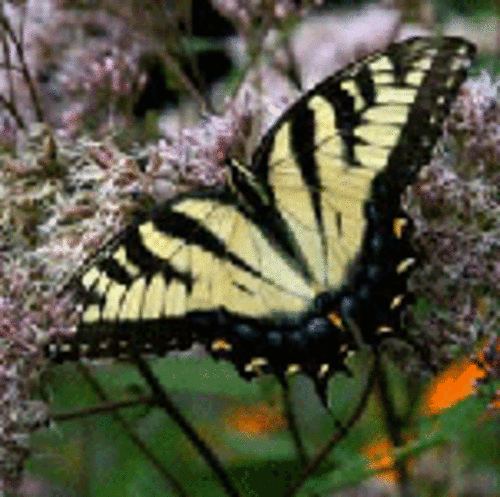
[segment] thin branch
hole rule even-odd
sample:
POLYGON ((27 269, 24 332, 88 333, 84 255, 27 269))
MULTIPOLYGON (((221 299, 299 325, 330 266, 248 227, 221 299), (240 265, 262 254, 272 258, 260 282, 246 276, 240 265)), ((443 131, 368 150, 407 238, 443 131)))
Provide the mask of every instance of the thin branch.
POLYGON ((16 107, 2 95, 0 93, 0 103, 3 104, 10 113, 15 120, 17 125, 19 129, 25 129, 26 127, 24 121, 17 111, 16 107))
POLYGON ((153 403, 152 396, 145 396, 143 397, 139 397, 132 400, 120 401, 105 401, 98 405, 69 411, 70 412, 51 413, 51 419, 62 422, 74 419, 79 419, 98 414, 105 414, 114 412, 120 409, 153 403))
MULTIPOLYGON (((8 45, 7 37, 2 32, 2 45, 4 56, 5 64, 7 67, 7 75, 9 95, 9 101, 12 102, 12 105, 17 108, 15 104, 15 99, 14 86, 13 82, 12 73, 10 69, 11 63, 9 46, 8 45)), ((2 17, 4 13, 4 5, 2 5, 2 9, 1 13, 2 17)))
POLYGON ((136 354, 134 357, 134 361, 143 377, 150 387, 158 407, 162 407, 170 418, 174 420, 188 438, 220 480, 221 484, 228 495, 232 497, 239 497, 239 493, 233 485, 223 467, 217 457, 195 431, 168 397, 165 391, 152 371, 146 360, 136 354))
POLYGON ((282 385, 283 393, 283 401, 288 427, 291 433, 297 453, 299 457, 301 468, 306 468, 309 459, 299 432, 292 406, 288 380, 284 379, 279 383, 282 385))
MULTIPOLYGON (((328 456, 338 443, 348 434, 350 429, 360 417, 364 411, 370 395, 375 384, 376 376, 376 367, 374 365, 368 378, 367 384, 358 404, 349 420, 344 425, 338 424, 339 430, 313 460, 310 465, 303 470, 299 477, 284 493, 282 497, 293 497, 304 484, 308 476, 312 474, 317 470, 321 463, 325 461, 328 456)), ((375 357, 375 362, 378 360, 375 357)))
MULTIPOLYGON (((382 361, 376 361, 377 375, 377 386, 379 391, 386 428, 392 444, 395 448, 404 446, 404 441, 402 431, 404 424, 403 418, 398 413, 394 401, 394 396, 390 391, 387 368, 383 368, 382 361)), ((400 490, 401 496, 409 496, 413 495, 409 487, 409 477, 406 464, 406 459, 395 461, 394 468, 398 475, 398 483, 400 490)))
POLYGON ((35 89, 33 84, 33 80, 29 72, 24 55, 24 50, 22 44, 20 43, 9 22, 3 14, 0 14, 0 26, 7 32, 15 47, 17 55, 21 64, 21 68, 24 80, 29 90, 30 94, 38 121, 43 122, 44 120, 43 112, 35 89))
MULTIPOLYGON (((157 457, 137 434, 127 421, 119 414, 116 409, 110 413, 113 417, 121 426, 125 433, 146 458, 164 478, 178 495, 182 497, 188 497, 188 494, 174 475, 166 468, 161 460, 157 457)), ((96 394, 103 400, 107 400, 107 395, 91 373, 86 365, 78 362, 78 368, 91 386, 96 394)), ((153 400, 149 397, 141 399, 149 403, 153 400)), ((139 403, 140 398, 135 403, 139 403)))
POLYGON ((22 68, 18 66, 16 66, 10 65, 10 61, 8 64, 4 63, 0 63, 0 69, 4 69, 18 72, 22 73, 22 68))
POLYGON ((185 74, 182 68, 178 62, 173 56, 166 52, 162 54, 166 65, 172 72, 175 78, 197 103, 200 106, 200 114, 205 115, 209 112, 214 113, 209 102, 206 101, 198 90, 191 81, 185 74))

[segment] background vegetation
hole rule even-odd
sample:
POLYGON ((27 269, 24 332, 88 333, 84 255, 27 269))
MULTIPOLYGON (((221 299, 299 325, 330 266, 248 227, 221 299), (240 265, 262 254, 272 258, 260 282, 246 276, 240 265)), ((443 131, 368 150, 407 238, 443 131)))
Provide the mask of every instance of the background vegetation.
POLYGON ((390 3, 339 2, 253 1, 175 1, 122 0, 86 1, 40 0, 1 2, 0 154, 0 366, 0 467, 6 495, 142 496, 301 495, 498 495, 500 463, 496 384, 499 361, 496 341, 499 277, 499 122, 496 75, 500 34, 491 2, 398 1, 390 3), (43 345, 75 323, 71 301, 56 295, 61 283, 85 258, 138 212, 187 189, 224 183, 227 156, 247 161, 263 133, 299 93, 350 61, 406 36, 425 33, 461 35, 478 44, 479 60, 446 127, 446 137, 433 160, 404 200, 415 222, 423 263, 411 281, 417 299, 408 322, 415 338, 429 354, 426 367, 402 344, 391 345, 378 359, 361 352, 351 359, 352 378, 338 375, 328 385, 329 410, 323 409, 308 378, 296 375, 285 392, 271 376, 245 383, 230 364, 214 361, 199 348, 142 363, 142 369, 118 362, 49 365, 43 345))

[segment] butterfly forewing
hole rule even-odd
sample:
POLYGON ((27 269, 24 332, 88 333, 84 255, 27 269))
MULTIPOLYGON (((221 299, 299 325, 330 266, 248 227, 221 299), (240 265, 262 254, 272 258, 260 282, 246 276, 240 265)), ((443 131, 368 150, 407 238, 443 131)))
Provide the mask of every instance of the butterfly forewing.
POLYGON ((336 287, 344 280, 346 267, 356 259, 366 230, 364 205, 371 192, 373 178, 384 169, 390 177, 394 195, 398 195, 420 167, 429 162, 431 152, 441 132, 443 121, 465 75, 472 56, 472 47, 462 40, 448 38, 443 40, 417 39, 391 46, 385 53, 374 56, 329 78, 296 104, 282 119, 280 125, 272 129, 255 155, 259 177, 269 184, 276 208, 287 223, 302 250, 307 247, 306 256, 318 284, 327 289, 336 287))

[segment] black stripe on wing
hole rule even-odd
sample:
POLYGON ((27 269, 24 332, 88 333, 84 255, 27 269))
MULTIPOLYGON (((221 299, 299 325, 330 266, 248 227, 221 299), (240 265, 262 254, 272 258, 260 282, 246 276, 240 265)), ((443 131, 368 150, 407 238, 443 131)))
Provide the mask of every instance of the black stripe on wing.
MULTIPOLYGON (((148 282, 156 273, 161 273, 166 283, 168 283, 175 279, 183 282, 190 291, 193 281, 189 273, 180 271, 171 264, 167 260, 157 256, 144 247, 141 236, 136 227, 127 232, 126 236, 123 237, 119 246, 125 249, 127 260, 131 263, 140 268, 141 274, 148 282)), ((96 266, 115 282, 122 285, 130 286, 135 279, 118 261, 111 257, 97 261, 96 266)))
POLYGON ((240 212, 254 223, 271 246, 284 256, 292 267, 309 283, 314 281, 314 276, 309 266, 303 249, 297 241, 287 222, 283 218, 274 200, 272 192, 266 184, 262 184, 259 178, 253 175, 252 171, 247 170, 245 176, 235 165, 230 165, 233 183, 236 189, 237 205, 240 212), (254 181, 249 180, 250 176, 254 181))
MULTIPOLYGON (((427 47, 438 51, 432 60, 432 65, 419 87, 417 95, 402 131, 397 145, 390 155, 384 179, 386 186, 385 190, 401 192, 403 188, 415 180, 416 175, 422 166, 429 162, 435 145, 441 135, 444 121, 447 116, 461 86, 467 75, 467 70, 475 53, 475 47, 463 39, 455 38, 448 38, 441 40, 436 40, 436 47, 427 47)), ((405 59, 406 52, 401 52, 396 44, 392 49, 395 59, 401 67, 397 73, 404 77, 404 68, 409 66, 405 59)), ((387 199, 386 193, 380 200, 387 199)), ((392 199, 398 203, 400 199, 392 199)), ((413 43, 419 43, 418 39, 413 43)))

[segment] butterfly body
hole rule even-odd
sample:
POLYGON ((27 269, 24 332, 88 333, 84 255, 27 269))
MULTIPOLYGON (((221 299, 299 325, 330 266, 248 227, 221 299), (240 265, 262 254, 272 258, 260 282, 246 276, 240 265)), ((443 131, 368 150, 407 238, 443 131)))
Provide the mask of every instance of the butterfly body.
POLYGON ((145 215, 99 252, 68 283, 83 311, 76 339, 51 346, 51 354, 57 361, 79 357, 128 356, 134 353, 163 354, 172 349, 187 349, 195 341, 203 343, 212 355, 230 360, 245 379, 254 376, 259 369, 284 377, 287 372, 302 371, 313 378, 322 397, 329 375, 344 369, 346 356, 363 342, 376 346, 385 335, 399 333, 401 314, 408 300, 407 279, 416 257, 410 243, 411 221, 401 207, 401 195, 423 165, 428 163, 446 117, 462 83, 475 51, 472 45, 458 38, 431 39, 415 38, 392 46, 332 75, 296 102, 265 135, 249 167, 228 163, 230 182, 224 189, 199 191, 179 196, 145 215))

